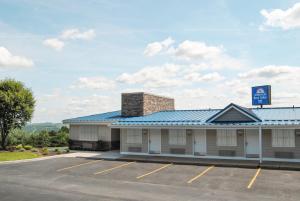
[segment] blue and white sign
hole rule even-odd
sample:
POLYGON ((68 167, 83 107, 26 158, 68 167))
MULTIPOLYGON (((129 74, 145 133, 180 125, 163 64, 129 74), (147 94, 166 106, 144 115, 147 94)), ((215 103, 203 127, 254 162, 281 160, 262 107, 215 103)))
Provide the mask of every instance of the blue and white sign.
POLYGON ((252 105, 270 105, 271 103, 271 86, 269 85, 266 85, 262 86, 258 86, 252 87, 252 105))

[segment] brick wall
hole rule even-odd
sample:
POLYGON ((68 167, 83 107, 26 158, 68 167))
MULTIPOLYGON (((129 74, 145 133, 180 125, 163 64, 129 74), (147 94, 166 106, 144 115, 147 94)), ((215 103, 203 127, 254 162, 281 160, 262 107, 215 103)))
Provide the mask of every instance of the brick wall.
POLYGON ((175 110, 174 99, 155 95, 142 92, 138 92, 140 93, 123 93, 122 96, 122 116, 141 116, 164 110, 175 110))

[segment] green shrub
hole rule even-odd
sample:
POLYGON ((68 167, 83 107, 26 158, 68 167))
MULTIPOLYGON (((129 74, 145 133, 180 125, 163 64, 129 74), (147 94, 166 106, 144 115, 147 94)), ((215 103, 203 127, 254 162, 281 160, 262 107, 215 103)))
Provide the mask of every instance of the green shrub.
POLYGON ((44 148, 46 147, 42 148, 41 153, 44 155, 48 155, 49 153, 49 152, 48 148, 44 148))
POLYGON ((13 129, 10 133, 7 140, 8 145, 13 146, 15 146, 21 144, 27 144, 28 138, 30 137, 30 133, 27 132, 20 129, 13 129))
POLYGON ((23 152, 26 150, 23 148, 22 148, 18 151, 23 152))
POLYGON ((27 150, 31 150, 33 147, 31 145, 27 145, 23 147, 25 148, 23 149, 27 150))
POLYGON ((50 145, 51 147, 55 147, 68 146, 69 137, 68 133, 63 132, 59 132, 54 135, 51 135, 50 138, 50 145))
POLYGON ((16 147, 14 146, 8 146, 7 149, 8 151, 12 152, 16 150, 16 147))
POLYGON ((49 143, 50 139, 49 135, 47 131, 41 131, 40 133, 36 134, 33 136, 35 145, 37 147, 45 147, 49 146, 50 142, 49 143))
POLYGON ((55 153, 59 154, 63 153, 59 150, 55 153))
POLYGON ((20 144, 15 147, 17 150, 20 150, 24 147, 22 146, 24 145, 20 144))
POLYGON ((31 152, 38 152, 38 149, 34 148, 33 149, 32 147, 31 152))
POLYGON ((69 153, 70 151, 69 147, 68 149, 67 147, 65 150, 66 153, 69 153))
POLYGON ((56 147, 54 151, 56 152, 59 152, 59 149, 57 148, 56 147))

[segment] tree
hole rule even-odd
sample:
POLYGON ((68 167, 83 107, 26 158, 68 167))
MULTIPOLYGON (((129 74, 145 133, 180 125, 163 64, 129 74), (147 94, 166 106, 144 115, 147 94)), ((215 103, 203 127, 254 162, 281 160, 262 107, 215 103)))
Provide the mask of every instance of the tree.
POLYGON ((69 128, 65 126, 62 126, 58 132, 61 133, 59 132, 69 133, 69 128))
POLYGON ((31 120, 34 111, 35 101, 31 90, 25 87, 22 82, 17 81, 12 79, 5 79, 0 81, 0 122, 1 144, 2 149, 6 149, 7 142, 7 138, 11 130, 17 128, 22 128, 27 122, 31 120))

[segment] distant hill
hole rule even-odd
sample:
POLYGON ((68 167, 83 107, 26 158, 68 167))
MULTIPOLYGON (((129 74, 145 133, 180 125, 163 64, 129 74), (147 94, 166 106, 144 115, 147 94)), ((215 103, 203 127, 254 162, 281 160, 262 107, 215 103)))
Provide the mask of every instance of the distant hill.
POLYGON ((52 123, 49 122, 45 123, 34 123, 26 125, 23 129, 28 132, 43 131, 41 130, 52 131, 57 131, 64 125, 61 123, 52 123))

